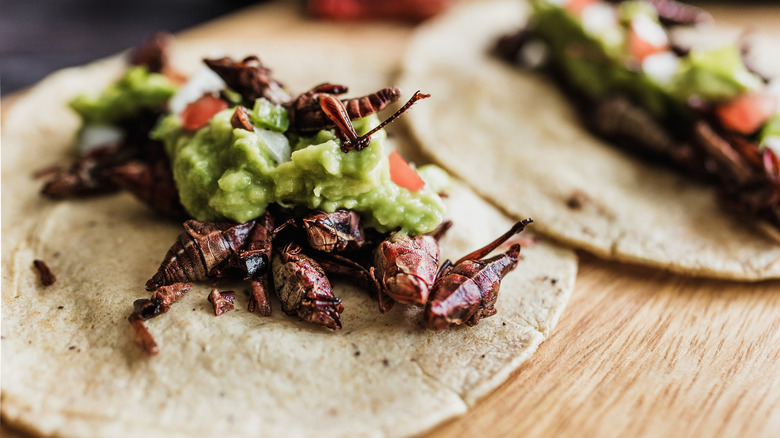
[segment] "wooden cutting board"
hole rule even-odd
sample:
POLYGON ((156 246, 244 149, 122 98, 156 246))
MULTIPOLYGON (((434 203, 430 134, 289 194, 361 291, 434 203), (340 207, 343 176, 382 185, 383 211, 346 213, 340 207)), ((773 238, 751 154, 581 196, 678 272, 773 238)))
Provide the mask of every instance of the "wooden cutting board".
MULTIPOLYGON (((780 437, 780 282, 749 284, 687 278, 651 269, 598 260, 583 253, 575 291, 551 338, 501 387, 481 401, 466 414, 422 435, 426 437, 490 436, 559 437, 693 436, 698 437, 780 437)), ((295 6, 287 3, 255 6, 177 35, 178 40, 260 39, 269 32, 282 32, 298 38, 316 37, 318 29, 338 27, 345 46, 360 41, 360 35, 369 35, 390 59, 400 60, 413 26, 387 23, 344 24, 316 22, 304 19, 295 6)), ((780 32, 780 6, 736 6, 719 4, 708 8, 720 24, 747 27, 763 33, 780 32)), ((24 437, 29 436, 3 426, 0 431, 1 436, 24 437)), ((15 96, 3 100, 7 111, 15 96)))

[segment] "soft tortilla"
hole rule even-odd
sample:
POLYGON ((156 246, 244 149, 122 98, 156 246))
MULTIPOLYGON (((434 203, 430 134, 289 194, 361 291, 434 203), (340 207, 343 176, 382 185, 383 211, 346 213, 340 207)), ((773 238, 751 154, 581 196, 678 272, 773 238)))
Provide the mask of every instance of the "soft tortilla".
POLYGON ((468 182, 472 187, 515 217, 533 216, 538 222, 535 230, 605 258, 649 265, 692 275, 751 281, 780 277, 780 246, 745 218, 726 213, 717 205, 714 189, 697 184, 665 167, 648 165, 590 135, 581 125, 574 110, 554 85, 537 74, 522 71, 487 54, 497 38, 518 28, 527 14, 520 1, 480 4, 455 9, 420 29, 409 46, 401 85, 420 87, 435 96, 430 105, 421 106, 407 116, 412 130, 429 156, 468 182))
MULTIPOLYGON (((551 332, 572 290, 576 272, 576 258, 572 251, 541 242, 523 250, 524 260, 503 282, 495 316, 484 320, 473 328, 459 328, 436 334, 421 328, 419 310, 397 306, 383 316, 365 292, 340 283, 333 292, 344 300, 343 330, 332 332, 285 315, 274 297, 272 318, 247 313, 243 284, 222 285, 237 291, 237 309, 217 318, 206 298, 211 285, 199 283, 167 313, 146 323, 162 351, 149 359, 131 342, 132 334, 127 319, 135 299, 149 297, 142 287, 182 228, 158 218, 127 194, 76 201, 53 202, 38 195, 41 182, 30 180, 32 170, 64 158, 78 123, 64 103, 79 92, 99 90, 122 70, 121 62, 115 59, 56 73, 34 88, 6 114, 3 136, 2 273, 2 413, 4 421, 42 435, 73 436, 234 436, 403 436, 421 432, 463 411, 506 379, 551 332), (45 260, 58 278, 54 285, 43 289, 31 264, 36 257, 45 260)), ((389 69, 380 52, 331 58, 329 46, 269 41, 250 48, 219 47, 235 57, 257 52, 293 90, 302 90, 328 79, 350 84, 355 95, 387 85, 389 69)), ((444 257, 456 258, 492 240, 510 227, 511 221, 461 185, 456 187, 446 201, 455 224, 442 242, 444 257)), ((209 48, 179 45, 173 58, 188 71, 209 48)))

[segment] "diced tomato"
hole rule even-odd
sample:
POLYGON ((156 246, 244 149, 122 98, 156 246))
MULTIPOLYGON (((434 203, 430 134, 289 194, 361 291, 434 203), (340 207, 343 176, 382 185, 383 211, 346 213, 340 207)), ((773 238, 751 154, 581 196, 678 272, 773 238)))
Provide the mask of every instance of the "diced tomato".
MULTIPOLYGON (((657 33, 654 29, 652 30, 646 28, 642 30, 638 30, 637 25, 632 24, 629 34, 629 50, 640 63, 646 58, 650 56, 667 50, 669 46, 668 41, 663 34, 662 28, 658 27, 658 31, 662 33, 657 33), (643 32, 652 34, 657 41, 651 41, 647 39, 647 36, 643 36, 643 32)), ((643 24, 648 27, 648 22, 643 24)))
POLYGON ((205 94, 197 100, 187 105, 181 114, 182 127, 187 130, 196 130, 206 125, 213 116, 220 111, 228 108, 228 103, 222 99, 212 94, 205 94))
POLYGON ((765 93, 750 93, 742 95, 731 101, 721 105, 716 108, 716 113, 722 124, 726 128, 744 134, 751 134, 757 130, 770 118, 774 115, 777 107, 777 98, 771 94, 765 93))
POLYGON ((579 17, 582 13, 585 8, 598 2, 598 0, 570 0, 565 4, 564 8, 571 14, 579 17))
POLYGON ((425 184, 424 182, 417 173, 401 156, 397 151, 392 151, 388 158, 391 180, 399 186, 407 189, 411 191, 417 191, 423 188, 425 184))

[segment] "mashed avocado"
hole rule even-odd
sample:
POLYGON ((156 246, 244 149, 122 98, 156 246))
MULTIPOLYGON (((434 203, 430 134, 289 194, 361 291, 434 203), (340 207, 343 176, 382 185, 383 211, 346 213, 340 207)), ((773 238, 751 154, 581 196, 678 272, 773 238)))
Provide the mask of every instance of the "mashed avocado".
POLYGON ((759 88, 762 82, 745 68, 736 46, 705 50, 692 50, 687 56, 678 56, 670 51, 663 54, 670 73, 661 76, 650 74, 652 62, 638 61, 630 51, 630 28, 636 20, 645 26, 660 26, 656 10, 646 2, 628 1, 615 5, 597 3, 576 16, 551 0, 532 0, 533 12, 528 29, 547 44, 551 62, 558 66, 572 86, 588 97, 596 99, 615 93, 627 95, 659 119, 672 118, 680 115, 684 102, 694 97, 712 101, 728 100, 746 91, 759 88))
POLYGON ((780 156, 780 114, 777 114, 769 120, 764 126, 759 135, 759 144, 760 148, 770 147, 776 155, 780 156))
POLYGON ((111 125, 138 115, 143 109, 155 110, 161 108, 174 94, 177 88, 168 78, 161 74, 151 73, 143 66, 136 66, 130 68, 119 81, 110 85, 98 96, 81 95, 70 101, 70 106, 82 117, 84 124, 111 125))
POLYGON ((608 95, 617 93, 630 96, 639 104, 660 119, 671 113, 679 113, 679 105, 672 97, 670 92, 636 69, 630 69, 626 67, 630 60, 626 49, 627 41, 627 32, 624 24, 634 15, 647 13, 647 7, 637 7, 631 2, 622 3, 619 8, 615 23, 609 26, 603 25, 585 27, 583 22, 562 8, 544 0, 533 1, 534 11, 530 25, 535 35, 539 36, 549 47, 550 61, 560 68, 573 88, 593 99, 598 99, 608 95))
POLYGON ((707 50, 691 50, 688 56, 681 58, 676 75, 673 92, 683 99, 696 96, 713 101, 727 100, 747 91, 759 89, 763 84, 758 77, 747 70, 742 60, 739 50, 736 46, 725 46, 720 48, 707 50))
MULTIPOLYGON (((398 228, 413 235, 433 230, 443 220, 444 206, 437 193, 449 182, 440 169, 427 167, 419 169, 421 176, 427 183, 423 189, 413 193, 391 181, 384 149, 386 135, 383 130, 373 135, 369 146, 361 151, 341 152, 339 140, 332 131, 321 131, 310 138, 283 134, 288 124, 285 109, 259 98, 249 115, 256 127, 254 132, 232 128, 230 118, 234 110, 228 109, 216 114, 206 126, 194 132, 183 130, 177 114, 162 118, 152 136, 163 141, 171 161, 182 204, 193 217, 207 221, 226 219, 243 222, 259 217, 270 203, 333 211, 339 208, 352 209, 362 214, 368 225, 382 231, 398 228)), ((376 115, 354 122, 358 134, 365 133, 378 124, 376 115)))

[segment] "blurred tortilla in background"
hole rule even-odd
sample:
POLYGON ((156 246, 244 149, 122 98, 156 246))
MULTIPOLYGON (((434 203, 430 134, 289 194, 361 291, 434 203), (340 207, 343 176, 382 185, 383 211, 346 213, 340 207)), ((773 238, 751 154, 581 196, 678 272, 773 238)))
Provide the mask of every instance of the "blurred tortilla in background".
MULTIPOLYGON (((408 120, 425 153, 470 184, 479 193, 515 217, 531 216, 538 220, 537 231, 604 258, 652 266, 689 275, 747 281, 780 278, 780 245, 748 219, 724 212, 717 204, 715 191, 662 166, 644 163, 627 153, 592 136, 581 124, 573 107, 553 83, 537 73, 519 70, 488 53, 499 37, 518 29, 527 15, 526 5, 515 0, 460 6, 424 25, 414 36, 405 59, 401 87, 419 86, 437 97, 435 101, 409 114, 408 120)), ((756 46, 757 55, 768 48, 776 50, 777 45, 760 44, 756 46)))

